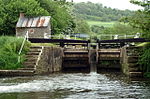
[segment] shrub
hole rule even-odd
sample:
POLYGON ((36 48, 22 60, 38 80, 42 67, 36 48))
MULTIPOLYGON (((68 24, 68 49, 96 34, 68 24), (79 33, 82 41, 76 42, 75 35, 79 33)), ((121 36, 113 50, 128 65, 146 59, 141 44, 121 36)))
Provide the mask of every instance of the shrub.
POLYGON ((0 36, 0 69, 16 69, 22 67, 22 65, 21 65, 24 60, 23 56, 24 56, 25 53, 29 50, 30 44, 28 41, 26 41, 23 49, 21 54, 22 55, 18 55, 21 45, 23 41, 23 38, 19 38, 6 36, 2 36, 1 38, 0 36), (18 57, 20 56, 21 58, 20 62, 18 62, 18 57))
POLYGON ((145 45, 141 52, 140 59, 139 57, 139 62, 138 62, 142 67, 144 74, 144 76, 149 77, 150 77, 150 43, 149 43, 145 45))

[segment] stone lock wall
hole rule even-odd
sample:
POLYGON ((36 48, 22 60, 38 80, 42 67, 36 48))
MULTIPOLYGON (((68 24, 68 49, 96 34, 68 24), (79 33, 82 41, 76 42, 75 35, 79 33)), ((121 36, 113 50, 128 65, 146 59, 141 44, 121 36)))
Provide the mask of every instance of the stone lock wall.
POLYGON ((44 47, 42 52, 39 58, 38 65, 37 63, 35 74, 47 74, 55 72, 57 72, 61 71, 62 67, 62 60, 63 54, 63 50, 62 48, 52 47, 44 47))
POLYGON ((139 64, 138 65, 139 50, 140 49, 142 48, 139 47, 123 47, 121 50, 121 60, 120 61, 122 65, 122 72, 127 75, 131 77, 142 77, 143 75, 142 71, 139 64))

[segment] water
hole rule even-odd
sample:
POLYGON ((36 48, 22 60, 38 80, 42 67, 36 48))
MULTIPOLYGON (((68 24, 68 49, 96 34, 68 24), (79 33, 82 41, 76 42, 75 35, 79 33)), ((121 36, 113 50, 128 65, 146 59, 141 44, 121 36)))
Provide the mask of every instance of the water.
POLYGON ((56 74, 52 74, 48 76, 44 76, 26 77, 3 78, 0 78, 0 99, 150 99, 150 81, 146 81, 140 80, 142 81, 133 80, 133 81, 127 77, 124 76, 119 73, 108 73, 98 74, 94 72, 89 74, 82 73, 56 74))

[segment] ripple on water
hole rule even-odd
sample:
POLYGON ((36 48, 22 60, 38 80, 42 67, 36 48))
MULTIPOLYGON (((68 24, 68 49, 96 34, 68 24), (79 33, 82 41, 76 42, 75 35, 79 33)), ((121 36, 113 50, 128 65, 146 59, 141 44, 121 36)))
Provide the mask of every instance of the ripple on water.
POLYGON ((21 93, 36 92, 34 93, 43 92, 51 94, 49 93, 62 94, 59 96, 64 97, 60 99, 78 99, 76 98, 83 99, 114 99, 118 98, 131 99, 141 99, 137 97, 141 97, 142 98, 149 97, 150 95, 146 93, 149 93, 150 91, 150 86, 146 86, 145 84, 141 84, 140 82, 132 83, 127 83, 122 81, 122 80, 110 78, 111 76, 103 74, 98 74, 94 73, 86 74, 79 73, 77 74, 56 74, 48 76, 41 76, 37 77, 21 82, 24 79, 19 80, 17 80, 21 78, 10 78, 9 80, 7 79, 0 79, 0 93, 21 93), (16 82, 14 81, 15 79, 16 81, 16 82))

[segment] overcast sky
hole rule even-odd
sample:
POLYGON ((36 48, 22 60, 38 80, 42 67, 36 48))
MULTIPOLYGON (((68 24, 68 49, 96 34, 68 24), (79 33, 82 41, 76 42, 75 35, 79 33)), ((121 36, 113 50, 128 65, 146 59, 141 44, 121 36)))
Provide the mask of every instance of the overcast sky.
MULTIPOLYGON (((89 1, 95 3, 99 3, 103 4, 103 5, 108 7, 115 8, 123 10, 127 9, 134 10, 140 9, 141 7, 135 5, 130 3, 129 1, 131 0, 72 0, 75 2, 85 2, 89 1)), ((69 1, 71 0, 67 0, 69 1)))

